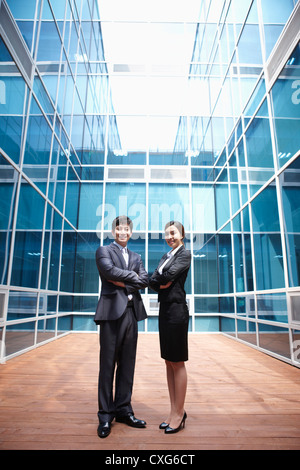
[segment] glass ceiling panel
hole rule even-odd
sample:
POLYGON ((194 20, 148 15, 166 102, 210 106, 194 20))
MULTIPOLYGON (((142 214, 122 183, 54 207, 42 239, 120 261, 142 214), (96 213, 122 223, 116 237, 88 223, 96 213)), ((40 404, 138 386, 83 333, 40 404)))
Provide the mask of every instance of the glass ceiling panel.
POLYGON ((98 0, 105 58, 109 75, 111 103, 110 112, 115 113, 118 133, 122 148, 120 153, 135 150, 155 149, 172 151, 175 145, 180 116, 192 114, 207 114, 208 104, 207 100, 209 95, 202 81, 189 81, 189 71, 194 47, 202 0, 190 0, 186 2, 174 0, 155 1, 137 0, 98 0), (195 102, 195 88, 205 96, 201 101, 195 102))
POLYGON ((190 22, 197 21, 200 13, 201 0, 189 0, 185 2, 181 0, 125 0, 98 0, 101 21, 171 21, 190 22))

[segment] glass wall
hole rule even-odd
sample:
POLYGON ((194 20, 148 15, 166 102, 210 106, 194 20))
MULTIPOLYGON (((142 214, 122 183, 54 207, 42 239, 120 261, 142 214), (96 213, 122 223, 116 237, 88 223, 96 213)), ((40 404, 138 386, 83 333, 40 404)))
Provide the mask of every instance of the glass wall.
MULTIPOLYGON (((107 0, 31 0, 25 3, 20 0, 2 0, 0 5, 10 16, 9 32, 13 31, 21 46, 15 48, 5 33, 5 24, 0 27, 0 241, 0 339, 2 360, 72 331, 97 331, 93 319, 101 287, 95 261, 96 247, 112 242, 111 224, 116 215, 126 214, 133 219, 134 231, 129 247, 140 254, 149 273, 153 272, 162 254, 168 250, 163 234, 164 224, 171 219, 182 221, 186 231, 185 245, 192 253, 192 263, 186 285, 190 317, 190 333, 222 333, 299 366, 300 360, 296 352, 299 339, 300 211, 298 190, 300 170, 300 46, 296 42, 273 80, 265 73, 271 54, 285 55, 280 49, 280 40, 290 16, 298 11, 294 0, 199 1, 178 10, 172 3, 169 9, 111 9, 107 0), (25 55, 31 65, 30 77, 22 68, 25 55)), ((146 288, 142 294, 149 318, 138 325, 141 332, 158 332, 157 294, 146 288)))

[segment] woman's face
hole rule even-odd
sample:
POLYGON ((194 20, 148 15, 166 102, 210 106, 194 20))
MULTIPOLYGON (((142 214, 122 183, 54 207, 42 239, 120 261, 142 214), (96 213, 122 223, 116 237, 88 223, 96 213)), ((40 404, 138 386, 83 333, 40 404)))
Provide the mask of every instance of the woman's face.
POLYGON ((180 232, 176 226, 174 225, 172 225, 166 229, 165 232, 165 238, 168 245, 173 249, 174 249, 183 244, 182 240, 182 236, 180 232))

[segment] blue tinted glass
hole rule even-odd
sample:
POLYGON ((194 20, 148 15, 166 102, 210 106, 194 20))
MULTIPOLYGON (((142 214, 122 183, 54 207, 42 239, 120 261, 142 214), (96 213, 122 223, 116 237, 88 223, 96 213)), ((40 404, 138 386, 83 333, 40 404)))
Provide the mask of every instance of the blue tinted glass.
MULTIPOLYGON (((36 94, 38 100, 44 112, 51 121, 53 120, 54 110, 51 102, 46 92, 43 84, 39 77, 39 76, 36 75, 34 79, 33 89, 36 94)), ((31 113, 33 114, 33 109, 31 109, 31 113)), ((54 97, 54 103, 55 101, 55 95, 54 97)))
MULTIPOLYGON (((8 230, 11 226, 12 220, 12 216, 14 211, 14 207, 15 197, 17 186, 16 184, 10 183, 1 182, 0 187, 0 198, 1 202, 0 207, 0 230, 8 230)), ((11 168, 12 176, 15 172, 11 168)))
POLYGON ((10 158, 16 163, 18 163, 20 158, 20 151, 24 120, 22 117, 12 116, 0 116, 0 136, 1 146, 10 158))
POLYGON ((246 132, 246 143, 247 147, 248 163, 249 167, 254 167, 273 168, 273 157, 271 140, 269 120, 268 118, 263 118, 255 117, 246 132))
POLYGON ((30 231, 17 231, 15 235, 13 262, 11 278, 11 284, 17 286, 38 288, 39 272, 41 253, 42 232, 30 231))
POLYGON ((186 231, 190 230, 189 209, 189 190, 188 185, 182 184, 170 184, 149 184, 149 230, 154 230, 164 231, 165 224, 171 220, 176 220, 180 222, 184 225, 186 231))
MULTIPOLYGON (((231 236, 230 234, 226 235, 218 235, 218 250, 219 264, 218 268, 219 278, 219 293, 226 293, 233 292, 233 274, 232 257, 231 236)), ((232 312, 232 307, 230 309, 232 312)))
POLYGON ((193 230, 196 232, 214 232, 216 224, 215 217, 215 195, 214 190, 212 185, 200 185, 192 184, 192 200, 193 222, 193 230))
POLYGON ((66 203, 65 210, 65 215, 68 220, 76 227, 77 227, 78 219, 78 212, 79 190, 79 183, 78 181, 76 182, 68 182, 67 187, 66 203))
POLYGON ((282 189, 282 196, 283 208, 284 224, 286 240, 286 245, 289 276, 289 283, 291 287, 298 286, 300 282, 300 219, 299 215, 300 211, 299 184, 299 167, 300 157, 295 162, 286 169, 281 179, 282 189))
POLYGON ((31 50, 33 39, 33 30, 34 22, 32 21, 17 21, 17 24, 25 41, 27 45, 29 50, 31 50))
POLYGON ((168 251, 168 246, 165 240, 164 235, 165 234, 149 234, 148 251, 148 271, 150 275, 154 272, 157 267, 162 255, 168 251))
POLYGON ((134 232, 131 238, 128 243, 128 248, 133 251, 139 254, 141 257, 144 267, 146 267, 146 261, 145 244, 146 246, 145 238, 145 234, 142 234, 138 235, 134 232))
POLYGON ((237 292, 241 292, 249 290, 253 290, 253 283, 252 260, 252 255, 250 235, 245 234, 241 233, 242 234, 234 234, 233 238, 234 248, 234 259, 236 290, 237 292))
POLYGON ((8 266, 7 261, 9 254, 10 250, 11 236, 11 232, 9 231, 0 231, 0 275, 1 283, 4 284, 7 282, 7 270, 8 266))
POLYGON ((73 232, 69 231, 65 231, 63 235, 63 243, 62 254, 61 269, 60 290, 67 292, 74 292, 74 282, 76 259, 76 254, 77 234, 73 232))
POLYGON ((263 320, 284 322, 288 322, 287 305, 286 294, 276 293, 278 294, 261 294, 257 295, 257 310, 258 318, 263 320))
POLYGON ((0 62, 13 62, 13 60, 4 43, 1 37, 0 38, 0 62))
POLYGON ((300 46, 298 45, 291 56, 282 73, 275 83, 272 89, 272 94, 274 113, 274 117, 276 133, 276 138, 278 157, 278 161, 280 166, 284 165, 288 159, 294 155, 299 150, 300 142, 300 118, 299 113, 300 93, 299 71, 300 57, 300 46))
POLYGON ((254 24, 246 24, 243 30, 238 44, 239 62, 242 64, 262 64, 262 59, 260 41, 259 26, 254 24))
MULTIPOLYGON (((0 198, 1 202, 0 207, 0 280, 1 284, 5 283, 7 279, 6 278, 8 266, 7 259, 8 261, 10 247, 11 235, 11 230, 12 226, 15 203, 15 196, 17 187, 17 183, 8 183, 2 182, 0 186, 0 198)), ((14 175, 15 171, 11 167, 11 176, 17 176, 14 175)), ((2 163, 6 162, 3 158, 4 162, 2 163)), ((3 165, 1 167, 3 170, 3 165)))
MULTIPOLYGON (((146 185, 139 183, 106 183, 105 204, 105 212, 103 224, 104 231, 105 230, 111 231, 112 220, 119 215, 127 215, 132 219, 134 230, 145 230, 146 226, 146 185)), ((101 214, 101 210, 99 207, 99 214, 101 214)))
POLYGON ((24 164, 42 164, 44 165, 49 163, 52 133, 50 128, 44 117, 41 115, 31 115, 29 119, 26 142, 24 157, 24 164))
POLYGON ((15 19, 33 19, 35 15, 35 11, 36 5, 37 0, 26 0, 26 2, 19 1, 13 0, 7 0, 7 3, 15 19))
POLYGON ((262 11, 264 27, 265 44, 266 56, 268 58, 285 24, 293 10, 294 6, 293 0, 285 0, 284 2, 281 0, 262 0, 261 4, 262 6, 262 11))
POLYGON ((43 222, 45 205, 45 201, 35 189, 29 184, 24 180, 23 180, 20 191, 18 211, 17 222, 16 229, 28 229, 41 230, 43 227, 43 222))
POLYGON ((62 236, 61 232, 50 231, 45 233, 44 244, 43 257, 42 272, 41 287, 42 289, 57 290, 58 288, 58 284, 60 252, 61 236, 62 236))
POLYGON ((95 260, 95 253, 100 244, 100 240, 95 233, 79 233, 76 248, 75 284, 75 292, 90 293, 97 293, 99 288, 99 275, 95 260))
POLYGON ((215 187, 216 208, 216 212, 217 228, 220 228, 230 217, 229 196, 228 185, 226 184, 216 184, 215 187))
POLYGON ((186 152, 173 152, 169 151, 171 152, 150 152, 149 155, 149 164, 152 165, 187 165, 188 163, 188 159, 185 153, 186 152))
POLYGON ((41 24, 40 36, 39 41, 38 48, 37 61, 53 61, 60 62, 61 45, 61 41, 58 34, 58 31, 54 22, 50 22, 42 21, 41 24), (51 47, 48 45, 51 44, 51 47))
POLYGON ((194 252, 193 256, 194 264, 194 288, 195 294, 218 294, 218 262, 216 242, 216 237, 211 237, 208 235, 202 235, 200 234, 194 242, 194 252))
POLYGON ((247 101, 249 98, 249 100, 246 107, 244 111, 244 115, 248 117, 252 117, 254 114, 258 106, 262 100, 266 92, 265 81, 264 79, 261 79, 256 86, 255 89, 251 95, 250 100, 249 97, 249 93, 251 90, 253 86, 253 79, 243 79, 243 88, 247 87, 246 88, 246 93, 247 101))
POLYGON ((268 233, 263 233, 261 234, 254 234, 254 251, 256 275, 256 286, 258 290, 271 289, 284 287, 284 282, 283 261, 281 239, 280 234, 268 233))
POLYGON ((108 150, 107 163, 110 164, 114 164, 121 165, 119 164, 138 165, 145 165, 146 163, 146 152, 137 152, 139 151, 134 152, 130 152, 120 153, 120 151, 116 150, 112 151, 108 150))
MULTIPOLYGON (((60 20, 59 19, 63 20, 65 16, 65 8, 66 0, 51 0, 51 6, 55 16, 56 20, 60 20)), ((83 2, 86 3, 86 1, 83 2)))
POLYGON ((24 107, 25 91, 26 88, 24 79, 20 76, 1 76, 0 85, 0 114, 17 114, 22 115, 24 111, 24 107))
POLYGON ((104 168, 102 165, 101 167, 97 166, 90 166, 88 167, 81 167, 81 180, 103 180, 104 178, 104 168))
POLYGON ((252 205, 252 217, 254 236, 254 247, 256 271, 256 275, 257 289, 270 289, 284 286, 282 251, 278 210, 277 204, 276 187, 268 187, 253 200, 252 205))
POLYGON ((269 186, 256 197, 251 204, 252 209, 253 232, 265 232, 278 231, 280 230, 278 209, 276 191, 276 186, 269 186))
POLYGON ((36 315, 37 300, 37 294, 32 292, 24 292, 20 293, 20 292, 11 291, 9 295, 8 308, 8 313, 7 320, 13 320, 25 318, 32 317, 36 315))
POLYGON ((82 183, 80 188, 79 211, 79 215, 78 228, 81 230, 96 230, 98 224, 101 219, 102 213, 99 214, 98 212, 102 206, 102 199, 103 185, 96 183, 82 183))

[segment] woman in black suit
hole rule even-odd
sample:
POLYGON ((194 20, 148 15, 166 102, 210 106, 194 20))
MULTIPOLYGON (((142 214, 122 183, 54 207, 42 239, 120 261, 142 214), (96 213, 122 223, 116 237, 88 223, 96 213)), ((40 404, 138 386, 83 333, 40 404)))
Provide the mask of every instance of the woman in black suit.
POLYGON ((186 302, 186 295, 184 286, 191 263, 191 253, 185 249, 183 242, 185 234, 183 225, 176 221, 169 221, 165 227, 165 239, 171 250, 163 256, 158 265, 150 280, 150 287, 158 292, 158 300, 160 304, 159 311, 159 330, 161 357, 165 359, 167 379, 171 407, 168 419, 164 422, 160 424, 159 428, 164 429, 166 434, 177 432, 184 427, 187 415, 184 409, 184 405, 187 385, 187 376, 185 363, 188 359, 188 330, 189 314, 186 302))

